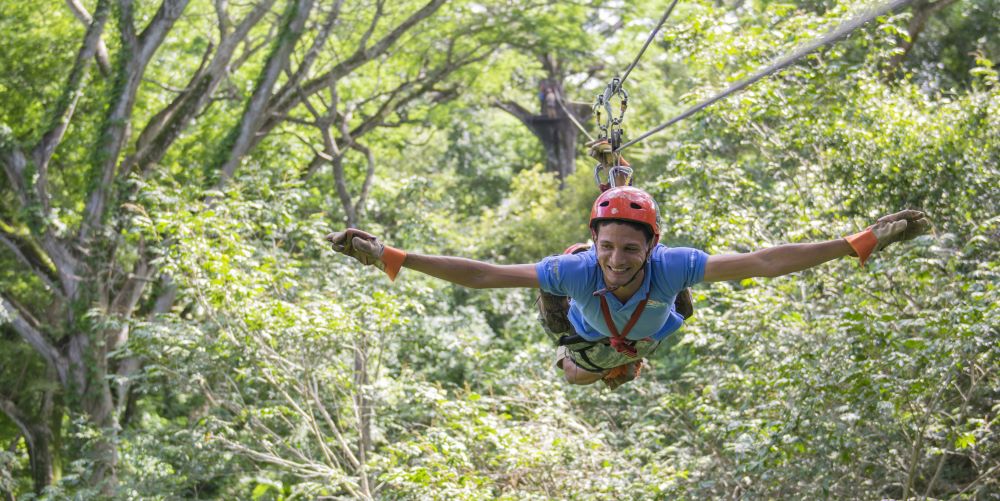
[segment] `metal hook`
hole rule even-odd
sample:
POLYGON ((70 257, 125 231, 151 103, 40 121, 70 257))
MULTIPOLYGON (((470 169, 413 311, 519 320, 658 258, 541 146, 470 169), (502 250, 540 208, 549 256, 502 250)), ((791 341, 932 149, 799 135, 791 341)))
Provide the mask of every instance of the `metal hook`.
POLYGON ((603 92, 596 97, 593 107, 593 111, 600 131, 599 139, 608 139, 612 146, 616 151, 621 144, 623 133, 621 125, 627 108, 629 95, 622 85, 622 80, 616 75, 608 84, 603 92), (612 109, 612 100, 617 96, 620 102, 617 118, 612 109), (606 121, 602 120, 602 110, 606 117, 606 121))

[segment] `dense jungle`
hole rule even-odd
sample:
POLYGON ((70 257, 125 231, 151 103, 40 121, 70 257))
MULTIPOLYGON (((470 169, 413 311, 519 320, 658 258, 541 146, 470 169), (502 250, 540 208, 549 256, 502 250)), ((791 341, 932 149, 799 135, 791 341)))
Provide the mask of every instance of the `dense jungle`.
MULTIPOLYGON (((591 110, 595 97, 631 63, 671 2, 632 0, 9 0, 0 2, 0 493, 4 499, 859 499, 1000 499, 1000 77, 1000 0, 914 0, 625 150, 639 186, 659 202, 663 244, 720 254, 843 237, 903 208, 922 209, 934 223, 929 233, 876 254, 864 267, 849 257, 786 276, 697 285, 693 316, 652 355, 641 377, 616 389, 568 384, 553 365, 554 345, 538 323, 537 289, 465 289, 405 268, 395 281, 330 249, 324 234, 359 227, 406 251, 461 256, 502 264, 533 263, 589 238, 588 217, 597 191, 586 136, 600 133, 591 110)), ((626 80, 625 140, 636 138, 878 4, 859 0, 698 0, 678 2, 626 80)))

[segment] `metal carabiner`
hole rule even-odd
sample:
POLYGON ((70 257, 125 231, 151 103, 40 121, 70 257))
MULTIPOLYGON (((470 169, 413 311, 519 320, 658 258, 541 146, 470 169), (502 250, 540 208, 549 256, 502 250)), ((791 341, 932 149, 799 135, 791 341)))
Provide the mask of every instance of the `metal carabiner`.
POLYGON ((629 166, 617 165, 608 170, 609 183, 611 187, 626 186, 632 186, 634 170, 629 166))
POLYGON ((622 85, 621 79, 616 76, 608 84, 603 93, 596 97, 593 109, 600 132, 599 139, 608 139, 615 151, 620 146, 623 135, 623 131, 621 126, 628 103, 628 94, 622 85), (619 112, 617 118, 612 110, 612 100, 617 96, 620 101, 619 112), (606 113, 607 121, 602 121, 601 109, 606 113))
MULTIPOLYGON (((617 75, 608 84, 602 93, 597 95, 592 108, 600 131, 598 136, 598 140, 607 140, 612 147, 612 151, 616 151, 621 146, 624 133, 622 125, 627 108, 629 95, 622 85, 622 81, 617 75), (619 111, 616 117, 612 109, 612 101, 617 97, 620 102, 619 111), (602 110, 606 116, 606 120, 602 120, 602 110)), ((615 165, 608 166, 600 163, 595 166, 594 175, 595 182, 601 191, 620 186, 631 186, 633 179, 633 169, 626 165, 621 165, 620 155, 615 155, 615 165), (602 173, 607 176, 606 181, 602 180, 602 173)))
POLYGON ((631 167, 622 165, 616 165, 609 168, 599 162, 595 167, 594 172, 594 177, 595 183, 602 192, 608 189, 620 186, 633 186, 633 175, 634 171, 631 167), (601 179, 601 174, 606 171, 607 178, 606 182, 601 179))

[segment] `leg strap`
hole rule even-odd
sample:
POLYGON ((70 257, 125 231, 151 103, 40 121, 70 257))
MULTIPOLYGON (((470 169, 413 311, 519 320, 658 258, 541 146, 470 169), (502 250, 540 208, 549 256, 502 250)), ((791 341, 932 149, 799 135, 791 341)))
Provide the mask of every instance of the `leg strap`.
POLYGON ((571 336, 562 336, 559 340, 558 345, 566 347, 573 362, 582 368, 591 372, 602 372, 608 369, 595 364, 587 355, 587 351, 597 345, 602 343, 601 341, 593 342, 585 341, 578 333, 571 336))

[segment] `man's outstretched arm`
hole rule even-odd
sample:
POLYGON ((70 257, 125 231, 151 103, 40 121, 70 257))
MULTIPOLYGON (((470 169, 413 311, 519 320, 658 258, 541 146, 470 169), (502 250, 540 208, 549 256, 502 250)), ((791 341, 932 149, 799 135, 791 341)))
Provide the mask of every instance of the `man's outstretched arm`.
POLYGON ((775 277, 807 269, 843 256, 858 256, 863 264, 872 253, 898 241, 908 240, 926 232, 930 227, 930 223, 923 212, 912 210, 904 210, 881 218, 873 225, 861 232, 841 239, 817 243, 782 245, 745 254, 727 254, 710 256, 705 267, 704 282, 735 280, 756 277, 775 277))
POLYGON ((326 240, 331 243, 333 250, 353 257, 363 264, 375 266, 385 271, 393 280, 402 266, 460 285, 472 288, 483 288, 540 287, 534 264, 500 265, 458 257, 427 255, 406 252, 385 245, 371 234, 355 229, 349 229, 342 232, 332 233, 326 236, 326 240))
POLYGON ((745 254, 725 254, 709 256, 705 267, 704 282, 735 280, 757 277, 776 277, 810 268, 834 259, 854 254, 854 251, 844 238, 820 243, 792 244, 781 245, 745 254))
POLYGON ((534 264, 500 265, 458 257, 427 255, 409 253, 404 261, 403 266, 462 286, 479 289, 486 288, 510 288, 515 287, 538 288, 539 283, 534 264))

